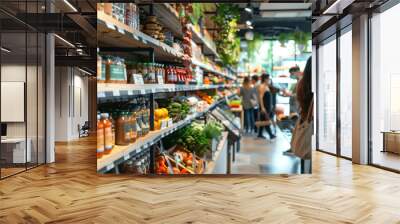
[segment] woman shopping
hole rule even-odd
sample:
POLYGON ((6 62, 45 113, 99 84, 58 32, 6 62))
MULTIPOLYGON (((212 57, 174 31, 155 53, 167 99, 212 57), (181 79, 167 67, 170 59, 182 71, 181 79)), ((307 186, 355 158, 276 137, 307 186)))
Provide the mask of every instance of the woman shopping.
POLYGON ((296 90, 298 106, 299 106, 299 118, 294 129, 291 143, 291 147, 295 155, 301 159, 301 173, 311 173, 311 164, 309 170, 305 172, 305 167, 304 165, 306 160, 311 160, 311 145, 313 130, 313 95, 311 85, 312 85, 311 68, 311 56, 308 60, 304 70, 303 77, 299 82, 296 90))
POLYGON ((255 121, 254 112, 255 108, 257 105, 257 97, 255 88, 251 85, 250 79, 247 77, 245 77, 243 82, 243 86, 239 89, 239 95, 242 96, 242 105, 244 112, 244 120, 245 118, 244 125, 244 131, 247 133, 252 133, 253 130, 255 125, 255 121))
POLYGON ((272 95, 269 86, 269 75, 264 73, 261 77, 261 83, 258 87, 258 92, 260 107, 259 122, 260 124, 264 122, 266 124, 264 125, 259 125, 258 136, 260 138, 266 138, 263 134, 263 127, 265 127, 271 141, 277 137, 272 133, 271 127, 271 123, 272 109, 272 95))

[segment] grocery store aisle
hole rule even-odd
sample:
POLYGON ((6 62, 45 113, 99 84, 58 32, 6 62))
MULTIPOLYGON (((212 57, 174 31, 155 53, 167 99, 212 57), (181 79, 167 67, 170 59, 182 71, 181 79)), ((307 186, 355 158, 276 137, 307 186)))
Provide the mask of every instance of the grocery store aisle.
POLYGON ((283 155, 283 152, 290 148, 289 140, 278 128, 277 133, 277 138, 273 141, 266 139, 255 138, 255 135, 246 135, 242 137, 241 144, 241 148, 240 152, 236 154, 236 161, 232 165, 232 174, 283 174, 281 173, 289 174, 296 174, 300 172, 300 160, 292 156, 283 155))

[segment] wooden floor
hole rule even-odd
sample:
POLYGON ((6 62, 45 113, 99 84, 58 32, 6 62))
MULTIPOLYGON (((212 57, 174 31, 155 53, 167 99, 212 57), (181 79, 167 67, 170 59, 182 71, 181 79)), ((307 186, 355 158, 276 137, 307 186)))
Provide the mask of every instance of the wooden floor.
POLYGON ((314 175, 280 176, 266 176, 262 177, 246 176, 227 177, 157 178, 142 178, 122 176, 97 176, 96 171, 95 146, 93 141, 86 141, 57 146, 57 163, 40 167, 0 181, 0 223, 165 223, 328 223, 400 223, 400 175, 372 167, 352 165, 349 161, 340 159, 321 153, 314 154, 314 175))

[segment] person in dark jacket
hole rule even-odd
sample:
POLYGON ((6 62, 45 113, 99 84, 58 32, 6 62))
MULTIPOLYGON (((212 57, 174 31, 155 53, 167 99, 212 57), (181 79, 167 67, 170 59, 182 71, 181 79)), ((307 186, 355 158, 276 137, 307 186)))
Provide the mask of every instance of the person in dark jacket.
MULTIPOLYGON (((272 110, 272 95, 269 86, 269 75, 265 74, 264 73, 261 77, 261 82, 258 88, 258 92, 260 107, 260 120, 270 120, 270 118, 272 110)), ((270 140, 277 138, 276 137, 272 132, 270 125, 266 125, 268 126, 265 126, 267 132, 270 138, 270 140)), ((266 138, 263 134, 263 127, 260 127, 258 131, 258 137, 262 138, 266 138)))

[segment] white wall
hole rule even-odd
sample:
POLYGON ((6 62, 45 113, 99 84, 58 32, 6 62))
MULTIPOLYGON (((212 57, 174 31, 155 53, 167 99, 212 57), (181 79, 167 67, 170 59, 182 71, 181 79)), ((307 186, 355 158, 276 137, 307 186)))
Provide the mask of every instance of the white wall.
POLYGON ((55 98, 55 123, 56 127, 55 138, 56 141, 69 141, 79 138, 78 125, 83 125, 85 121, 88 121, 88 78, 83 76, 81 72, 75 68, 69 67, 56 67, 56 80, 55 87, 56 85, 55 98))

